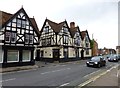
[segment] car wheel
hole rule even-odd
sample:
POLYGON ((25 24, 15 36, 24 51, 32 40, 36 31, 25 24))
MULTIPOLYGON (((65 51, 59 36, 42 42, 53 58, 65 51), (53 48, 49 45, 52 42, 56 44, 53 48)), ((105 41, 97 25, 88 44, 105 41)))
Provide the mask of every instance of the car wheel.
POLYGON ((89 67, 88 63, 87 66, 88 67, 89 67))
POLYGON ((98 64, 98 68, 102 67, 100 66, 102 65, 98 64))
POLYGON ((106 66, 106 64, 102 65, 105 66, 106 66))

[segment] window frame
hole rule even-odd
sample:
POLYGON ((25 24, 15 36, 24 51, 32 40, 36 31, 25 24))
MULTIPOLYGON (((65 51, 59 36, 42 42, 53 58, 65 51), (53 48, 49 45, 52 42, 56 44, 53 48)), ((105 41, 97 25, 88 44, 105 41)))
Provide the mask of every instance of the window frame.
POLYGON ((22 55, 22 62, 26 62, 31 60, 31 51, 27 50, 23 50, 22 55), (29 60, 24 60, 23 57, 23 52, 25 51, 29 51, 29 60))
POLYGON ((7 53, 7 61, 8 63, 15 62, 19 62, 19 51, 17 50, 8 50, 7 53), (10 52, 11 51, 15 51, 13 52, 17 51, 18 58, 17 61, 8 61, 8 52, 10 52))

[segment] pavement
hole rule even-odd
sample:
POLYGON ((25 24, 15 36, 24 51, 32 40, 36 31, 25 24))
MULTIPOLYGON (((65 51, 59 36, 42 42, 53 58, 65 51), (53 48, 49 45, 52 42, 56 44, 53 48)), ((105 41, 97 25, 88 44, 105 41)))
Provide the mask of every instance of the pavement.
POLYGON ((102 73, 98 75, 93 78, 88 80, 85 82, 79 85, 80 86, 76 88, 120 88, 120 68, 119 70, 118 66, 115 66, 102 73))

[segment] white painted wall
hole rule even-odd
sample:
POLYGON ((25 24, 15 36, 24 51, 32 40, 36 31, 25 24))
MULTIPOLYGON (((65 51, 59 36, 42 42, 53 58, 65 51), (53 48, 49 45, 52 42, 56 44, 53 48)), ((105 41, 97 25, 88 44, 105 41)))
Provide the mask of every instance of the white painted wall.
POLYGON ((68 48, 68 54, 69 56, 67 57, 71 58, 74 57, 72 58, 76 57, 75 50, 74 48, 68 48))

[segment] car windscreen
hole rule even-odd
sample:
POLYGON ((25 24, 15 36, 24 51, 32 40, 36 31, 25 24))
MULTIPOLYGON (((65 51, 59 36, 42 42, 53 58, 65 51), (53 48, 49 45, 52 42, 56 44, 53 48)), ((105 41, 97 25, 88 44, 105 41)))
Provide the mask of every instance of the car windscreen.
POLYGON ((100 57, 94 57, 90 59, 92 60, 90 61, 100 61, 100 57))

